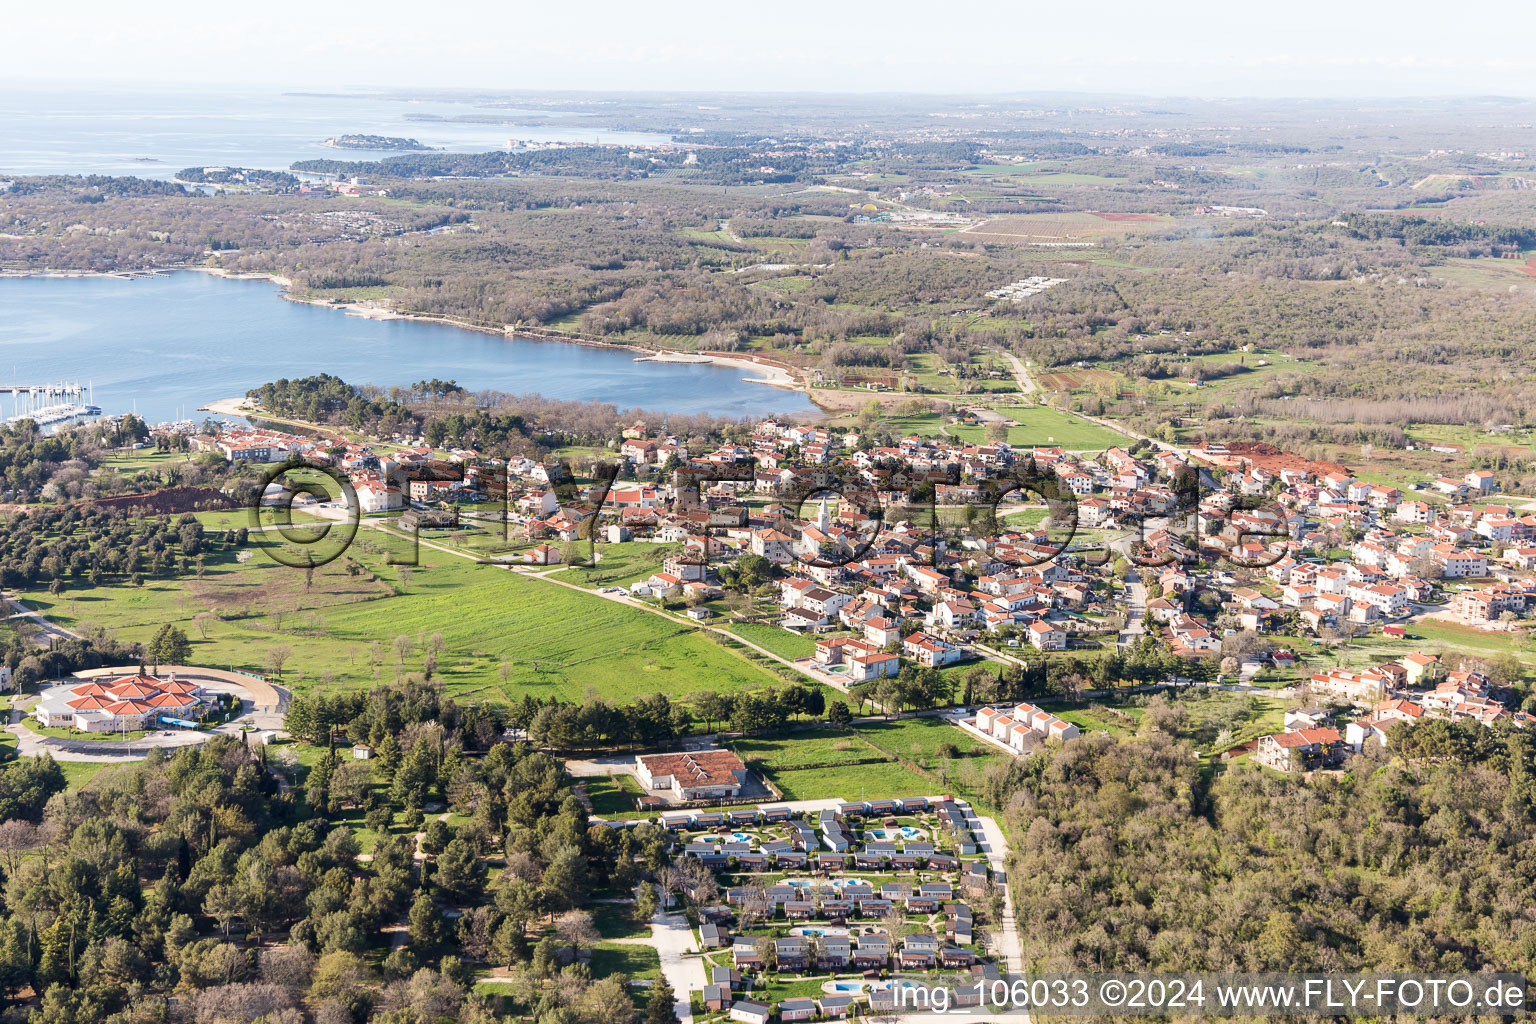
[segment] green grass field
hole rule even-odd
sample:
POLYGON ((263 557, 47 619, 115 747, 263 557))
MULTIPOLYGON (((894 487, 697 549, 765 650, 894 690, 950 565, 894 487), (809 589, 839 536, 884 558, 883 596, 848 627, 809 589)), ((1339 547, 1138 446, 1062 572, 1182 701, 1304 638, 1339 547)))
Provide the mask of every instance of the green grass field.
POLYGON ((771 781, 780 788, 786 800, 798 800, 840 798, 855 800, 932 795, 943 786, 892 762, 885 764, 867 764, 813 770, 766 772, 771 781))
POLYGON ((778 626, 752 623, 736 623, 727 627, 729 631, 786 659, 793 660, 812 656, 815 652, 816 638, 791 631, 778 626))
POLYGON ((56 761, 65 776, 70 791, 79 791, 88 787, 99 777, 124 767, 123 765, 103 762, 56 761))
POLYGON ((129 475, 146 470, 158 469, 174 463, 189 461, 197 457, 197 453, 189 452, 166 452, 158 451, 151 447, 137 450, 114 452, 103 457, 100 462, 101 467, 114 469, 122 474, 129 475))
POLYGON ((643 943, 602 942, 593 950, 590 966, 593 977, 600 978, 615 974, 624 974, 635 980, 651 980, 657 978, 660 972, 660 956, 655 948, 643 943))
MULTIPOLYGON (((593 589, 610 586, 627 587, 661 570, 666 558, 680 551, 680 544, 656 544, 644 541, 595 545, 598 557, 596 568, 570 568, 563 571, 562 577, 565 581, 593 589)), ((586 558, 588 545, 581 543, 582 556, 586 558)))
MULTIPOLYGON (((1044 406, 1000 407, 999 412, 1019 424, 1008 429, 1007 442, 1016 447, 1054 446, 1072 450, 1100 450, 1130 443, 1130 438, 1113 430, 1098 426, 1071 414, 1044 406)), ((949 433, 956 438, 973 443, 982 443, 987 439, 985 426, 950 426, 949 433)))
POLYGON ((859 735, 871 744, 928 768, 937 768, 940 762, 939 748, 947 744, 954 745, 965 759, 974 757, 987 761, 1007 757, 993 746, 939 718, 925 717, 892 721, 860 723, 858 729, 859 735))
POLYGON ((407 556, 408 541, 365 528, 348 552, 364 573, 350 576, 341 558, 316 571, 311 589, 306 589, 304 571, 277 564, 261 553, 242 565, 226 554, 206 565, 205 579, 152 580, 141 586, 72 587, 57 597, 42 592, 25 595, 29 604, 66 627, 103 626, 126 640, 148 641, 165 622, 177 623, 192 638, 194 663, 259 671, 267 669, 272 648, 289 649, 283 680, 301 690, 320 684, 359 688, 394 679, 398 672, 421 673, 434 634, 443 637, 436 674, 454 694, 483 698, 518 697, 525 693, 579 701, 590 691, 618 701, 653 692, 680 694, 708 688, 721 692, 763 688, 780 680, 692 627, 568 588, 422 547, 417 567, 388 566, 385 555, 407 556), (403 663, 393 647, 398 637, 407 638, 403 663), (206 610, 221 617, 199 622, 195 617, 206 610))
POLYGON ((780 789, 787 799, 864 798, 931 795, 975 776, 1008 757, 982 741, 935 717, 860 724, 853 730, 818 730, 736 740, 732 747, 780 789), (958 760, 940 756, 940 747, 952 743, 959 753, 958 760), (895 760, 898 756, 935 774, 928 777, 895 760))
POLYGON ((638 783, 631 775, 617 774, 610 776, 589 777, 578 781, 583 782, 592 805, 592 813, 602 816, 612 816, 635 810, 635 798, 644 794, 638 783))

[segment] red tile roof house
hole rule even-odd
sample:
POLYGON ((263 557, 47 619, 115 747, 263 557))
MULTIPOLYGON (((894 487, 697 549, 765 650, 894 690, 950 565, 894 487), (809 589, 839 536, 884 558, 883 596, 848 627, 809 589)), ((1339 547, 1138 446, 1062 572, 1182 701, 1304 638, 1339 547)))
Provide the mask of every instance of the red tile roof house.
POLYGON ((677 798, 684 800, 705 799, 738 795, 746 779, 747 769, 739 757, 730 751, 711 750, 691 752, 636 756, 636 777, 646 789, 671 791, 677 798))
POLYGON ((1336 729, 1324 727, 1286 732, 1265 736, 1260 738, 1254 759, 1261 764, 1279 771, 1308 770, 1336 765, 1341 761, 1348 747, 1336 729))
POLYGON ((963 660, 966 655, 963 649, 943 642, 923 632, 919 632, 906 637, 903 642, 903 654, 926 667, 938 667, 963 660))

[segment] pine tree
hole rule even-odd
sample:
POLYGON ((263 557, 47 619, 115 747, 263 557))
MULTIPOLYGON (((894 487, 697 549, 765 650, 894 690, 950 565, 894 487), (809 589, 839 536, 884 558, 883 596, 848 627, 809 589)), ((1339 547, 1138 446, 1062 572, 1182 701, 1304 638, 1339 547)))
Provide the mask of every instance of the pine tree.
POLYGON ((169 623, 163 625, 149 645, 148 652, 150 658, 157 668, 162 664, 175 665, 184 664, 190 660, 191 650, 189 640, 185 632, 169 623))
POLYGON ((14 918, 0 925, 0 996, 9 996, 31 983, 32 963, 25 928, 20 920, 14 918))
POLYGON ((401 752, 398 742, 393 734, 386 732, 376 746, 374 760, 380 773, 385 780, 392 782, 401 762, 401 752))
POLYGON ((676 997, 674 991, 664 978, 660 978, 652 985, 647 1005, 646 1024, 678 1024, 679 1020, 675 1010, 676 997))
POLYGON ((423 960, 427 960, 429 955, 440 940, 441 930, 441 914, 437 906, 425 889, 420 889, 417 894, 409 912, 408 935, 413 948, 423 960))

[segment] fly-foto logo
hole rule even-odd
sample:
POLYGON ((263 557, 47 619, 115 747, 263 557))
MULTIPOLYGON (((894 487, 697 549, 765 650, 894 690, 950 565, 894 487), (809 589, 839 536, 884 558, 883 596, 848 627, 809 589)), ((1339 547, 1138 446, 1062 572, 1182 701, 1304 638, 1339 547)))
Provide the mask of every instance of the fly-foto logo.
MULTIPOLYGON (((375 486, 392 500, 364 509, 357 485, 334 469, 294 459, 268 469, 251 509, 251 526, 271 557, 283 564, 309 569, 337 559, 354 541, 362 521, 408 541, 389 552, 390 564, 417 565, 422 530, 454 525, 477 528, 508 550, 546 540, 565 545, 566 564, 595 568, 601 542, 637 533, 682 545, 685 562, 702 566, 752 553, 787 569, 843 570, 899 550, 904 564, 942 572, 965 560, 994 572, 1046 566, 1067 558, 1097 568, 1121 557, 1139 569, 1222 560, 1245 569, 1266 568, 1286 555, 1290 521, 1282 508, 1208 487, 1199 473, 1185 468, 1153 492, 1097 499, 1091 524, 1083 513, 1084 499, 1060 475, 1025 461, 1002 467, 984 479, 965 479, 957 468, 920 466, 891 459, 872 468, 836 465, 782 471, 765 486, 755 463, 694 463, 676 469, 668 482, 621 482, 622 466, 601 462, 578 476, 564 460, 549 464, 532 503, 526 483, 510 476, 504 463, 467 471, 462 464, 423 470, 394 465, 375 486), (308 509, 305 523, 294 523, 294 511, 308 509)), ((460 553, 488 564, 507 564, 509 557, 467 550, 460 553)))

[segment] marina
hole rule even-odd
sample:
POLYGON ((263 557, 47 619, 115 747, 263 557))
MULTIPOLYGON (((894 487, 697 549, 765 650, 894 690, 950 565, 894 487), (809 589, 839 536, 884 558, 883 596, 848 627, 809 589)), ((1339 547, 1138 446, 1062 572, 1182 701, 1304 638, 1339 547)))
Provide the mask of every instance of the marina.
POLYGON ((0 386, 0 395, 10 394, 12 409, 5 422, 9 424, 30 420, 43 427, 99 414, 101 410, 89 400, 91 395, 91 385, 82 386, 77 383, 65 384, 60 383, 40 385, 13 385, 0 386))

